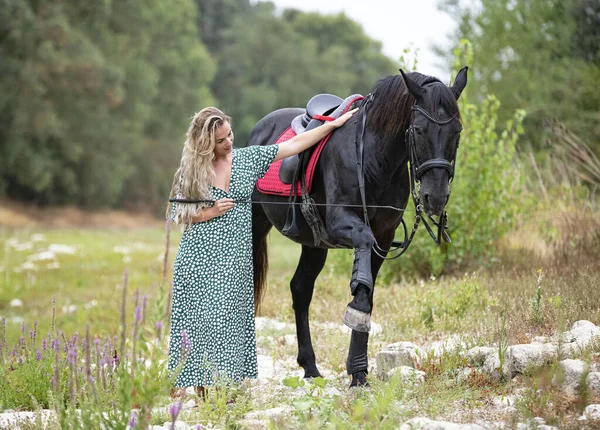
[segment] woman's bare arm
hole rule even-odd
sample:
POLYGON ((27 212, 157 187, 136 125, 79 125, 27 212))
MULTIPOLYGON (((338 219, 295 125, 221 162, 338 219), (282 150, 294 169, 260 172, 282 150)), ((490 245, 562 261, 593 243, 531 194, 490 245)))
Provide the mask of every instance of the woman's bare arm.
POLYGON ((285 142, 278 145, 278 151, 274 161, 276 161, 301 152, 315 144, 325 137, 335 129, 346 123, 358 109, 353 109, 335 120, 324 124, 312 130, 300 134, 285 142))

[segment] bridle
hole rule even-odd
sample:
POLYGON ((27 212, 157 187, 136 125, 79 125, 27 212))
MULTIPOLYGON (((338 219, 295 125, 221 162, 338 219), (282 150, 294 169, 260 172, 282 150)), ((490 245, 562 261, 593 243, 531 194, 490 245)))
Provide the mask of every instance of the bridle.
MULTIPOLYGON (((456 144, 456 149, 450 162, 443 158, 433 158, 420 163, 417 154, 414 127, 415 114, 420 114, 429 121, 437 125, 444 126, 449 124, 456 118, 457 114, 442 120, 435 118, 421 106, 414 104, 411 109, 411 121, 405 133, 405 141, 408 151, 408 159, 410 166, 410 175, 411 193, 416 213, 412 230, 409 237, 404 217, 401 221, 404 232, 404 241, 393 241, 389 250, 382 249, 375 240, 373 247, 374 252, 381 258, 389 260, 398 258, 406 252, 414 237, 420 222, 422 221, 431 237, 438 246, 444 241, 450 243, 450 238, 447 232, 447 214, 445 210, 440 216, 438 221, 427 215, 431 222, 437 229, 437 236, 423 215, 424 209, 421 200, 420 191, 420 180, 428 170, 441 168, 447 170, 449 175, 449 182, 453 182, 456 158, 459 142, 460 134, 456 144), (391 257, 386 257, 389 252, 397 253, 391 257)), ((357 170, 365 223, 370 227, 367 211, 365 192, 363 161, 364 135, 369 103, 373 102, 375 95, 370 93, 363 104, 362 130, 357 135, 356 147, 357 153, 357 170)))

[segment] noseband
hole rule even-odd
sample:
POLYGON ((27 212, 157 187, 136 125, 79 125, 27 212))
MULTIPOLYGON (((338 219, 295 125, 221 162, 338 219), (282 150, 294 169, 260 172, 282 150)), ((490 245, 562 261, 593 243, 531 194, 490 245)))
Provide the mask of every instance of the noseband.
POLYGON ((454 165, 455 157, 451 161, 441 158, 436 158, 428 160, 421 164, 420 164, 417 156, 413 122, 415 113, 420 113, 427 119, 437 125, 443 126, 448 124, 456 118, 456 114, 447 119, 439 120, 431 116, 428 112, 418 105, 413 105, 411 109, 413 112, 413 119, 406 132, 405 139, 409 148, 409 151, 412 177, 413 176, 415 181, 419 182, 424 173, 435 168, 442 168, 448 171, 450 181, 452 181, 454 174, 454 165))

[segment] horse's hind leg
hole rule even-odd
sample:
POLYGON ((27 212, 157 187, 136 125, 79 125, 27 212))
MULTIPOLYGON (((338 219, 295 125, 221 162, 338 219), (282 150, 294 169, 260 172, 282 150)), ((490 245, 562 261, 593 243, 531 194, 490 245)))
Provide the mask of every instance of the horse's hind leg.
POLYGON ((309 323, 309 308, 313 294, 315 281, 322 269, 327 257, 327 250, 323 249, 313 248, 303 245, 302 252, 296 271, 290 283, 293 302, 293 308, 295 313, 298 347, 298 353, 297 362, 305 371, 304 378, 316 377, 321 376, 317 368, 314 350, 312 344, 309 323))

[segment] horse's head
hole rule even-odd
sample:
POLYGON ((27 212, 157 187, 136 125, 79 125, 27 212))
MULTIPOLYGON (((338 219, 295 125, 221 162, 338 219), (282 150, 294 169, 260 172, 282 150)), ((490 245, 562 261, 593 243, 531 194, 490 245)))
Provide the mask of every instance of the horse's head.
POLYGON ((417 73, 406 75, 401 69, 400 71, 409 92, 415 98, 409 127, 407 133, 407 141, 409 145, 409 154, 411 165, 411 173, 419 187, 421 202, 426 213, 430 215, 441 215, 449 199, 450 191, 449 185, 454 175, 454 168, 459 139, 462 128, 457 100, 467 84, 467 66, 458 72, 453 85, 449 87, 439 81, 417 73))

